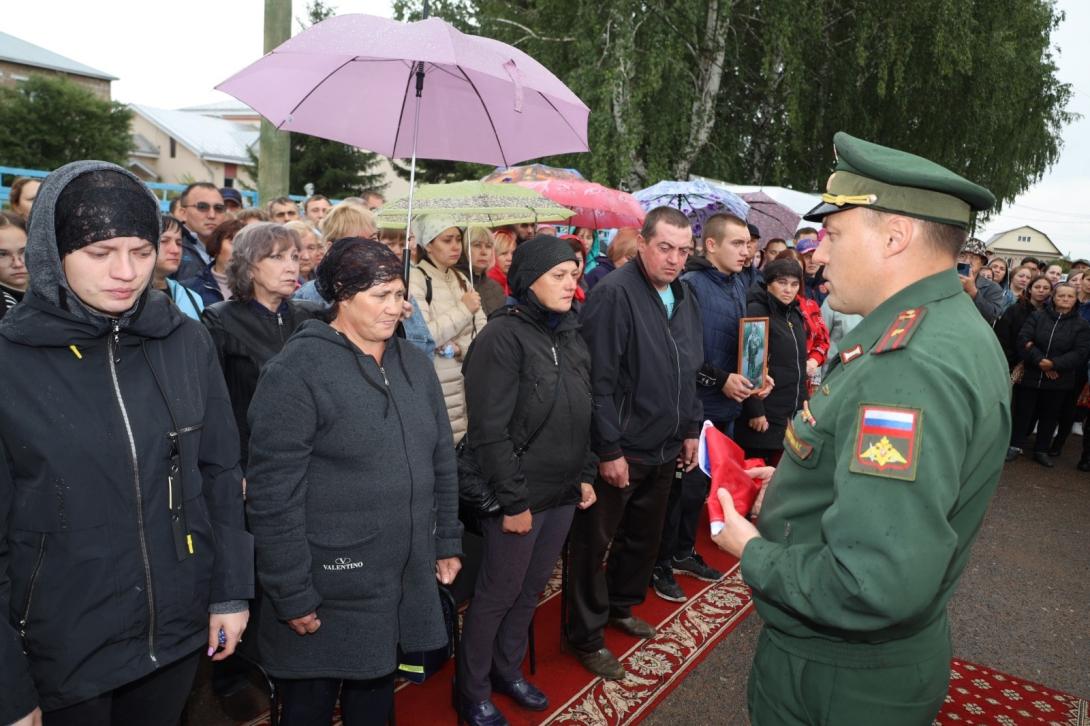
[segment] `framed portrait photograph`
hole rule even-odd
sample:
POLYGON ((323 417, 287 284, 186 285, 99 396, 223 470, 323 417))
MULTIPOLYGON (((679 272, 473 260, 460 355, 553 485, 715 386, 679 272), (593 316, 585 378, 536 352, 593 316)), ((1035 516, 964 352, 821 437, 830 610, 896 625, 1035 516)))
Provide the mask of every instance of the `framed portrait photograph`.
POLYGON ((757 389, 763 387, 767 370, 767 365, 769 338, 769 319, 765 317, 743 317, 739 324, 738 348, 739 373, 745 377, 757 389))

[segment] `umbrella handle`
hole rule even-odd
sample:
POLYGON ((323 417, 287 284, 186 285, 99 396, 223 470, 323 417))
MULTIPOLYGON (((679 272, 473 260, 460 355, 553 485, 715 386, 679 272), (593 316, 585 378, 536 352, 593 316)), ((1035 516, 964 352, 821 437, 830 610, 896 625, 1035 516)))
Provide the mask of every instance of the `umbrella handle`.
POLYGON ((419 119, 424 78, 424 62, 418 62, 416 73, 416 99, 414 113, 413 143, 411 159, 410 180, 410 186, 408 200, 405 246, 403 254, 403 283, 407 294, 409 287, 409 282, 411 262, 410 244, 413 200, 415 187, 416 157, 419 126, 419 119))

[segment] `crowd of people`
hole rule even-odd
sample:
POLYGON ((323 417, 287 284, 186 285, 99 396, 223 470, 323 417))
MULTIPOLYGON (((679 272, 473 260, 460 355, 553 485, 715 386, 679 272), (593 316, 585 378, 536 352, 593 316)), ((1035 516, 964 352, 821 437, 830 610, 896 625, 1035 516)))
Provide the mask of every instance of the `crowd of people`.
MULTIPOLYGON (((717 582, 724 574, 706 563, 695 543, 710 479, 697 465, 697 436, 705 419, 769 466, 824 466, 819 441, 797 428, 830 396, 827 376, 840 375, 867 349, 860 341, 875 305, 845 304, 845 284, 826 277, 845 227, 801 227, 791 239, 767 238, 748 220, 724 212, 706 219, 698 239, 686 214, 667 206, 651 209, 641 229, 621 229, 593 260, 594 231, 528 224, 490 229, 438 214, 419 215, 408 231, 378 227, 379 194, 333 202, 322 194, 248 209, 239 191, 202 182, 189 185, 163 216, 157 199, 128 171, 102 162, 74 162, 39 180, 13 184, 10 211, 0 212, 0 387, 7 402, 0 414, 0 601, 11 615, 0 628, 0 724, 175 724, 183 708, 202 654, 214 660, 213 686, 227 705, 248 688, 235 651, 259 662, 278 683, 284 725, 328 724, 338 701, 345 724, 385 724, 392 707, 398 653, 438 649, 448 638, 436 587, 452 585, 461 570, 463 519, 481 530, 483 553, 465 620, 456 680, 458 714, 470 724, 506 724, 491 695, 504 692, 524 709, 545 710, 549 699, 522 674, 529 625, 540 594, 562 551, 567 557, 565 644, 591 674, 622 680, 626 667, 605 645, 605 628, 651 639, 657 630, 632 610, 650 595, 684 603, 678 576, 717 582), (741 372, 739 330, 751 318, 767 321, 766 351, 757 383, 741 372), (496 497, 490 512, 459 511, 462 459, 473 462, 496 497), (402 278, 403 255, 412 255, 407 286, 402 278)), ((1008 462, 1033 443, 1034 460, 1048 467, 1086 413, 1090 323, 1090 266, 993 259, 981 242, 947 233, 961 252, 935 268, 935 279, 968 297, 1006 356, 1011 381, 1008 462)), ((861 211, 841 194, 822 215, 861 211)), ((926 233, 889 222, 889 242, 926 233)), ((1078 468, 1090 471, 1089 435, 1078 468)))

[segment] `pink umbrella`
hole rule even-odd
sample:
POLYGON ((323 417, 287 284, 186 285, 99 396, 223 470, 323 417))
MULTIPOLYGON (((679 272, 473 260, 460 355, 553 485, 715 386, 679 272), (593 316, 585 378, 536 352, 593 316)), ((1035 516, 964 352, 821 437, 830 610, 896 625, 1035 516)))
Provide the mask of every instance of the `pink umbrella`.
POLYGON ((551 179, 544 181, 515 182, 522 186, 533 189, 547 198, 573 210, 576 214, 567 220, 567 224, 595 229, 603 229, 641 226, 646 213, 636 199, 630 194, 587 181, 572 179, 551 179))
POLYGON ((758 192, 741 193, 741 198, 749 204, 749 213, 747 217, 747 221, 757 226, 761 233, 762 239, 766 241, 774 238, 791 239, 801 220, 800 215, 763 192, 758 192))
MULTIPOLYGON (((338 141, 393 157, 411 157, 407 223, 411 225, 417 157, 475 162, 504 166, 546 155, 587 151, 587 106, 546 68, 518 49, 489 38, 466 35, 436 17, 408 24, 364 14, 334 16, 295 36, 216 87, 241 100, 281 129, 338 141)), ((406 285, 410 261, 407 239, 404 258, 406 285)))
POLYGON ((414 157, 466 161, 506 166, 532 158, 562 153, 587 151, 587 106, 547 69, 525 53, 493 39, 467 35, 438 18, 407 23, 361 14, 334 16, 297 35, 217 86, 251 107, 282 130, 310 134, 399 158, 414 157))

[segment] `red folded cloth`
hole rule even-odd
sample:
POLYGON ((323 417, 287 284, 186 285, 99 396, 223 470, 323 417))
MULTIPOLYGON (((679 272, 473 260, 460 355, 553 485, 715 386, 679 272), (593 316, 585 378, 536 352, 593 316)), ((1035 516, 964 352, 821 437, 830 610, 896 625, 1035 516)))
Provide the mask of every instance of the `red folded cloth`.
POLYGON ((725 518, 718 496, 718 490, 723 487, 730 493, 736 511, 744 517, 749 514, 764 482, 749 476, 746 470, 766 466, 763 459, 745 459, 743 450, 730 438, 709 424, 705 424, 701 435, 704 440, 703 445, 702 469, 711 476, 711 486, 707 503, 713 534, 718 533, 725 518))

